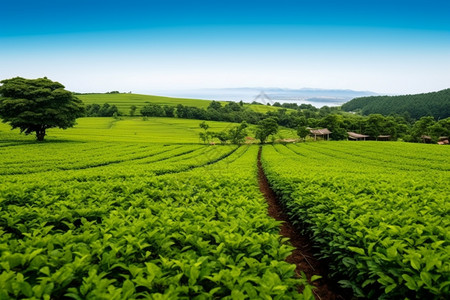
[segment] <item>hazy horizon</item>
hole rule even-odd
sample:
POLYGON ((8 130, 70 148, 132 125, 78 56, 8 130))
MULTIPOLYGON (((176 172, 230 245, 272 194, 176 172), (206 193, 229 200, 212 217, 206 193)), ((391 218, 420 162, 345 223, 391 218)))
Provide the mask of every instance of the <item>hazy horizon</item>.
POLYGON ((149 93, 164 91, 250 87, 276 87, 294 89, 306 87, 318 89, 345 89, 374 92, 380 94, 409 94, 430 92, 449 88, 450 76, 450 3, 443 1, 324 1, 188 1, 95 1, 79 0, 34 2, 35 1, 8 2, 2 5, 4 14, 0 20, 0 79, 22 76, 28 78, 46 77, 61 82, 67 89, 79 92, 95 92, 116 90, 149 93))

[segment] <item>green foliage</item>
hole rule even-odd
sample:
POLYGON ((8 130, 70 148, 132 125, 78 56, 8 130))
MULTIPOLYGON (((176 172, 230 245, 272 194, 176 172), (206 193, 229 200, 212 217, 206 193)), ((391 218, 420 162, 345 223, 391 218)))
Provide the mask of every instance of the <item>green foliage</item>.
POLYGON ((206 132, 209 128, 209 125, 204 121, 202 122, 201 122, 199 126, 200 126, 200 128, 204 129, 206 132))
POLYGON ((308 130, 306 126, 299 126, 297 130, 297 134, 301 139, 305 140, 306 138, 310 133, 309 128, 308 130))
POLYGON ((120 113, 116 105, 110 105, 109 103, 105 103, 101 106, 97 104, 87 105, 86 108, 86 115, 89 117, 111 117, 115 115, 113 114, 120 115, 120 113))
POLYGON ((209 125, 204 121, 199 124, 199 127, 203 129, 204 131, 199 133, 199 136, 201 140, 205 143, 209 142, 210 136, 211 138, 212 133, 207 131, 209 127, 209 125))
POLYGON ((199 133, 201 139, 206 143, 211 138, 216 138, 221 142, 219 143, 225 144, 229 142, 233 144, 240 145, 244 143, 247 135, 246 127, 247 129, 248 125, 244 120, 240 125, 231 127, 227 130, 224 130, 220 132, 209 132, 206 130, 210 127, 204 122, 200 123, 200 127, 204 129, 204 132, 199 133))
POLYGON ((220 102, 216 101, 211 101, 210 105, 209 103, 208 109, 219 110, 222 108, 222 104, 220 102))
POLYGON ((449 180, 450 164, 448 158, 448 148, 439 146, 388 142, 384 143, 374 142, 337 142, 333 143, 307 143, 285 145, 263 146, 262 163, 270 183, 282 202, 292 222, 305 234, 312 236, 321 257, 327 261, 333 277, 344 287, 352 289, 356 296, 373 299, 446 299, 450 297, 450 221, 448 214, 450 207, 447 188, 449 180))
POLYGON ((261 144, 264 144, 269 136, 274 135, 278 132, 278 123, 276 118, 269 118, 262 120, 259 122, 255 131, 255 137, 260 140, 261 144))
POLYGON ((1 81, 2 85, 0 88, 0 116, 3 122, 9 123, 13 129, 18 127, 22 133, 28 134, 35 133, 37 140, 42 141, 46 134, 47 129, 56 127, 64 129, 75 126, 75 119, 84 115, 84 108, 82 102, 70 92, 65 90, 63 85, 45 78, 33 79, 25 79, 17 76, 16 78, 8 79, 1 81))
POLYGON ((340 140, 347 139, 347 135, 346 130, 342 127, 344 127, 344 119, 342 115, 334 114, 330 114, 320 120, 320 126, 328 129, 331 131, 330 138, 334 140, 340 140))
POLYGON ((440 120, 436 122, 433 117, 423 117, 416 122, 414 124, 411 130, 411 139, 415 142, 419 142, 423 141, 422 136, 429 136, 434 143, 442 136, 450 136, 450 118, 440 120))
POLYGON ((1 170, 11 172, 0 176, 0 294, 0 298, 77 299, 134 299, 138 298, 195 299, 313 299, 312 288, 304 278, 295 278, 295 267, 284 261, 293 249, 279 235, 279 223, 266 215, 266 203, 259 191, 255 174, 257 146, 193 146, 117 143, 51 143, 0 147, 1 161, 8 164, 1 170), (43 164, 31 164, 43 153, 54 152, 53 159, 43 164), (298 286, 304 286, 304 294, 297 293, 298 286), (79 152, 83 157, 70 155, 79 152))
POLYGON ((356 98, 342 105, 342 109, 346 111, 355 111, 360 110, 364 115, 375 114, 381 114, 386 116, 392 114, 406 114, 415 119, 418 119, 425 116, 431 116, 437 119, 450 118, 450 89, 440 91, 429 93, 412 95, 392 96, 376 96, 356 98))
POLYGON ((142 116, 153 117, 165 117, 166 115, 166 113, 164 107, 156 104, 153 104, 149 103, 140 109, 140 112, 142 116))
POLYGON ((229 129, 228 132, 228 136, 232 144, 237 144, 239 145, 244 143, 247 135, 246 127, 247 129, 248 125, 244 120, 239 126, 235 126, 229 129))
POLYGON ((212 136, 213 138, 217 138, 221 143, 222 144, 226 144, 229 138, 229 137, 226 131, 221 131, 219 132, 212 132, 212 136))
POLYGON ((137 106, 136 105, 132 105, 130 108, 130 116, 134 116, 137 109, 137 106))
POLYGON ((365 133, 375 138, 376 138, 383 133, 382 130, 382 126, 384 119, 384 117, 380 114, 372 114, 374 115, 370 115, 366 121, 364 133, 365 133))

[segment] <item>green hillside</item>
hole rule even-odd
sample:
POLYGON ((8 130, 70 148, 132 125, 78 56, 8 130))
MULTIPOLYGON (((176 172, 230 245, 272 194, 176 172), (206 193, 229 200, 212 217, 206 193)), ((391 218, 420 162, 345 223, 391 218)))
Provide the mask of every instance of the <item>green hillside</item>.
POLYGON ((138 106, 137 111, 143 106, 148 103, 151 103, 161 105, 168 105, 175 106, 179 104, 187 106, 192 106, 202 108, 207 108, 211 101, 207 100, 180 98, 165 97, 161 96, 148 95, 124 93, 118 94, 80 94, 76 96, 86 104, 101 104, 108 103, 112 105, 116 105, 122 113, 128 113, 132 105, 138 106))
MULTIPOLYGON (((53 141, 91 141, 112 142, 116 141, 125 142, 138 142, 177 143, 200 143, 199 134, 202 130, 199 126, 201 120, 195 120, 175 118, 164 118, 152 117, 145 121, 141 118, 135 117, 125 117, 118 119, 103 117, 77 118, 77 126, 65 130, 52 128, 48 130, 46 140, 53 141)), ((34 142, 36 136, 32 135, 26 136, 23 134, 19 134, 19 130, 11 130, 9 125, 0 122, 0 144, 21 141, 27 141, 34 142)), ((206 121, 212 131, 216 132, 226 130, 238 125, 237 123, 224 122, 206 121)), ((296 138, 295 129, 280 128, 280 132, 277 136, 278 139, 289 138, 296 138)), ((248 136, 254 136, 254 125, 250 125, 248 132, 248 136)))
MULTIPOLYGON (((208 107, 212 100, 207 100, 183 98, 177 98, 160 96, 136 94, 124 93, 118 94, 77 94, 76 96, 83 101, 86 105, 93 104, 97 104, 101 105, 105 103, 116 106, 122 114, 128 115, 131 107, 133 105, 137 106, 136 114, 139 114, 140 109, 145 105, 149 103, 163 105, 175 106, 179 104, 206 109, 208 107)), ((254 111, 264 113, 268 111, 274 111, 280 109, 277 107, 262 105, 245 104, 245 106, 250 108, 254 111)), ((227 102, 221 101, 223 104, 227 102)))
POLYGON ((366 115, 379 113, 384 115, 395 114, 409 114, 412 118, 417 119, 424 116, 432 116, 437 119, 441 119, 450 117, 450 89, 440 90, 442 91, 420 94, 393 96, 375 96, 356 98, 344 104, 341 108, 345 111, 359 111, 363 114, 366 115))

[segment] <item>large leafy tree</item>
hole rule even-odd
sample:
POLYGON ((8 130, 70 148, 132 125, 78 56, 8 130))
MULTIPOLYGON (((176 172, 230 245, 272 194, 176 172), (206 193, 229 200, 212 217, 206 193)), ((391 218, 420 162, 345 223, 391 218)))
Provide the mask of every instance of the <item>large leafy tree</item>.
POLYGON ((75 119, 84 115, 84 104, 70 92, 65 90, 63 85, 45 78, 33 79, 28 79, 17 77, 1 81, 0 92, 0 117, 4 123, 9 123, 13 128, 19 128, 21 132, 28 134, 35 133, 38 141, 42 141, 46 134, 47 129, 56 127, 64 129, 75 126, 75 119))
POLYGON ((275 135, 278 131, 278 122, 276 118, 268 118, 261 120, 258 124, 255 133, 255 137, 261 141, 261 144, 264 144, 269 136, 271 135, 275 135))

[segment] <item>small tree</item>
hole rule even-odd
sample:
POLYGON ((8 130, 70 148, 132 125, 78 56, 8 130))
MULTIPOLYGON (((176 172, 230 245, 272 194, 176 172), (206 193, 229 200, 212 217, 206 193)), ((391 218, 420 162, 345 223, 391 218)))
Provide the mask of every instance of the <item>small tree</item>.
POLYGON ((261 141, 261 144, 264 144, 269 136, 272 135, 276 134, 278 131, 278 123, 276 118, 267 118, 265 119, 260 121, 257 126, 255 133, 255 137, 261 141))
POLYGON ((212 134, 212 136, 218 139, 221 143, 222 144, 226 144, 226 142, 227 142, 229 138, 228 134, 224 131, 220 131, 222 132, 216 132, 212 134))
POLYGON ((228 131, 228 136, 232 143, 240 145, 240 144, 244 143, 247 133, 246 129, 248 126, 248 124, 244 121, 238 126, 236 126, 232 128, 228 131))
POLYGON ((65 90, 63 85, 45 78, 33 79, 27 79, 19 77, 3 80, 0 89, 0 116, 5 123, 9 123, 14 128, 18 128, 27 135, 35 132, 37 141, 43 141, 47 129, 56 127, 64 129, 74 126, 76 118, 83 116, 85 112, 83 103, 69 91, 65 90))
POLYGON ((299 126, 297 129, 297 134, 304 142, 306 138, 310 133, 310 132, 307 128, 306 126, 299 126))
POLYGON ((132 105, 130 108, 130 116, 134 116, 135 113, 137 109, 137 106, 136 105, 132 105))
POLYGON ((199 124, 200 128, 204 129, 204 131, 207 131, 209 129, 209 125, 204 121, 199 124))
POLYGON ((207 130, 209 129, 209 125, 204 121, 199 124, 199 125, 204 131, 205 132, 200 132, 199 135, 200 139, 202 139, 204 143, 210 142, 209 141, 210 134, 207 130))

